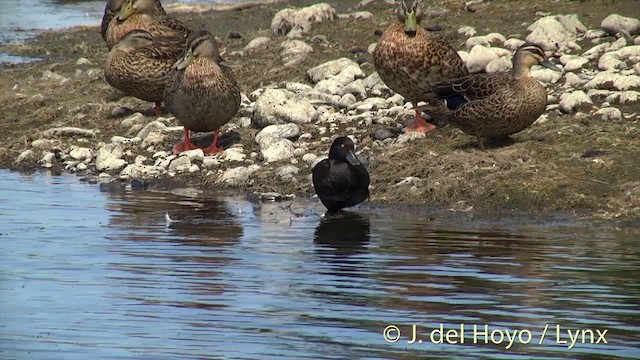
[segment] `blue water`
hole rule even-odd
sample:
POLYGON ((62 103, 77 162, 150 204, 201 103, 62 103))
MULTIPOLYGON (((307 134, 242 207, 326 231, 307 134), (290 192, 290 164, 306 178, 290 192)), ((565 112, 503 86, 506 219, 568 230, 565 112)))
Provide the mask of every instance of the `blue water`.
POLYGON ((636 359, 640 351, 640 265, 639 230, 587 227, 562 220, 540 220, 523 216, 495 219, 477 214, 419 213, 363 206, 344 216, 321 218, 322 206, 313 200, 297 199, 289 210, 281 203, 251 203, 243 197, 205 196, 197 189, 179 189, 172 192, 132 190, 86 184, 71 176, 27 175, 0 170, 0 359, 391 359, 438 358, 475 359, 492 358, 581 359, 593 354, 609 359, 636 359), (519 331, 532 334, 530 344, 486 343, 481 333, 474 339, 473 325, 481 330, 519 331), (605 343, 588 343, 578 342, 573 349, 558 342, 556 324, 560 326, 560 342, 569 340, 566 330, 607 330, 605 343), (434 344, 428 335, 442 324, 445 331, 465 327, 464 344, 434 344), (398 335, 395 327, 402 333, 396 343, 384 341, 383 330, 398 335), (422 343, 408 343, 415 323, 422 343), (539 345, 545 325, 548 333, 539 345))

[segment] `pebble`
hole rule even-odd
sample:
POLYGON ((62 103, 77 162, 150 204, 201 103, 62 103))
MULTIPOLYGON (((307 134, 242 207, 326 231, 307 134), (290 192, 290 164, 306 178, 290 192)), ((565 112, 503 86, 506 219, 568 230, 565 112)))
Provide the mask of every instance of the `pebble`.
POLYGON ((600 115, 603 121, 604 120, 621 120, 622 118, 622 113, 618 108, 612 107, 604 107, 595 112, 594 115, 600 115))
POLYGON ((626 17, 616 14, 612 14, 603 19, 601 23, 601 27, 604 31, 610 35, 615 35, 622 31, 626 31, 631 35, 636 35, 640 34, 640 20, 634 18, 626 17))
POLYGON ((191 162, 196 161, 203 161, 204 159, 204 153, 202 149, 191 149, 193 150, 188 150, 183 152, 178 155, 180 156, 184 156, 188 157, 191 162))
POLYGON ((96 157, 96 169, 99 171, 115 171, 119 170, 127 165, 126 161, 121 158, 124 154, 124 148, 119 144, 106 144, 98 149, 96 157))
POLYGON ((561 112, 567 114, 574 113, 583 105, 592 105, 593 103, 591 99, 587 95, 584 91, 578 90, 570 93, 564 93, 560 96, 559 109, 561 112))
POLYGON ((180 171, 178 170, 184 168, 188 169, 191 165, 191 161, 189 157, 187 156, 179 156, 171 161, 168 167, 169 172, 170 171, 180 171))
POLYGON ((276 13, 271 23, 271 31, 274 36, 280 36, 289 35, 290 32, 299 33, 307 33, 311 27, 311 24, 329 20, 332 21, 336 19, 337 15, 335 9, 326 3, 319 3, 300 9, 296 9, 286 8, 276 13))

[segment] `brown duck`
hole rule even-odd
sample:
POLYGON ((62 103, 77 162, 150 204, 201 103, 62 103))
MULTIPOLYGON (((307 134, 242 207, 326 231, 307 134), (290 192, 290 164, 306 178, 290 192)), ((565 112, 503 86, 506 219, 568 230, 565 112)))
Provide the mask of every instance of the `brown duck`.
POLYGON ((155 103, 156 116, 160 116, 161 105, 166 84, 173 65, 182 55, 184 51, 183 42, 173 38, 161 38, 153 37, 149 32, 142 30, 134 30, 126 34, 111 50, 108 56, 105 71, 105 78, 110 85, 128 95, 147 101, 155 103))
POLYGON ((224 151, 217 144, 219 128, 232 119, 239 110, 241 99, 240 90, 233 72, 230 68, 223 64, 216 40, 212 34, 204 29, 192 34, 187 40, 185 56, 175 64, 175 68, 165 89, 164 97, 166 108, 173 114, 184 127, 184 141, 174 146, 173 153, 177 154, 183 151, 198 148, 190 141, 190 131, 205 132, 214 132, 212 145, 201 150, 209 155, 224 151))
POLYGON ((438 98, 419 108, 436 117, 445 119, 452 125, 477 138, 479 147, 483 149, 482 138, 493 138, 500 139, 521 131, 535 122, 546 109, 547 101, 547 90, 531 75, 530 68, 535 65, 540 65, 555 71, 562 70, 549 61, 543 51, 539 46, 531 44, 524 44, 515 53, 512 60, 513 66, 511 72, 477 74, 435 84, 431 87, 438 98))
MULTIPOLYGON (((419 26, 422 19, 423 13, 418 0, 414 1, 410 7, 402 0, 396 12, 399 22, 390 25, 382 35, 373 54, 375 68, 384 82, 391 89, 413 103, 414 107, 421 101, 429 101, 433 96, 431 89, 431 84, 450 79, 465 76, 469 74, 462 60, 457 53, 440 35, 429 32, 419 26)), ((432 130, 436 127, 426 122, 420 112, 416 110, 416 122, 411 126, 405 129, 406 132, 414 131, 425 132, 432 130)))
MULTIPOLYGON (((118 13, 119 13, 125 0, 107 0, 104 13, 102 20, 101 27, 101 33, 102 37, 106 42, 106 34, 108 26, 112 18, 118 13)), ((166 13, 159 0, 154 0, 154 16, 165 16, 166 13)))
POLYGON ((155 16, 156 5, 154 0, 125 0, 120 10, 110 21, 106 30, 106 39, 107 45, 110 49, 123 37, 132 30, 143 30, 148 32, 154 37, 170 38, 173 37, 177 38, 184 42, 192 32, 189 28, 177 19, 165 16, 155 16))

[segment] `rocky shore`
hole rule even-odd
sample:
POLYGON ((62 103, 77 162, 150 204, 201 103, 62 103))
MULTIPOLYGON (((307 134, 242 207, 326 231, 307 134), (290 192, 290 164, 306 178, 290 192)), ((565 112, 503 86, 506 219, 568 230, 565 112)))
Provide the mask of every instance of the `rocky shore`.
MULTIPOLYGON (((601 218, 640 218, 640 20, 619 16, 635 8, 634 1, 619 1, 611 9, 606 1, 592 1, 588 8, 573 1, 542 2, 534 9, 525 1, 441 1, 429 8, 422 26, 441 33, 458 51, 472 73, 510 70, 513 51, 525 41, 535 42, 554 52, 556 63, 564 69, 562 73, 536 67, 533 75, 548 88, 548 111, 530 128, 513 136, 510 144, 495 144, 482 151, 476 147, 474 139, 447 125, 425 134, 402 134, 400 129, 414 114, 410 103, 384 85, 373 69, 371 55, 380 34, 394 18, 392 1, 366 0, 359 2, 322 3, 296 8, 281 3, 213 11, 201 5, 168 7, 169 12, 194 28, 205 27, 217 35, 226 51, 224 57, 236 73, 243 90, 242 110, 223 128, 220 143, 227 150, 221 155, 207 157, 198 149, 175 156, 170 147, 180 139, 182 129, 170 114, 155 119, 149 104, 117 93, 104 82, 103 67, 107 52, 96 27, 78 28, 45 34, 24 44, 1 46, 0 51, 44 59, 34 63, 5 66, 0 77, 2 111, 0 119, 2 147, 0 154, 1 167, 25 170, 42 169, 75 173, 90 182, 137 183, 154 185, 189 185, 212 189, 312 196, 310 169, 325 156, 334 137, 350 134, 357 144, 357 154, 372 174, 372 202, 417 205, 428 204, 458 211, 498 208, 506 209, 584 211, 601 218)), ((195 139, 204 145, 212 140, 209 134, 195 139)))

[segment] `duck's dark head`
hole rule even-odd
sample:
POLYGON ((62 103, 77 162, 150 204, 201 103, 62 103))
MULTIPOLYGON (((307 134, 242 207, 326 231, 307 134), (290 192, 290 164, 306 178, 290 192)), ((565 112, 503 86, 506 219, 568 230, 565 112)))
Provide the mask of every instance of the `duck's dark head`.
POLYGON ((354 153, 355 149, 355 144, 349 137, 343 136, 335 139, 331 146, 329 153, 329 159, 343 161, 347 162, 353 166, 360 166, 361 164, 357 158, 354 153))
POLYGON ((420 0, 414 0, 410 7, 405 0, 402 0, 399 7, 396 10, 396 15, 401 22, 405 24, 405 33, 410 36, 416 36, 418 26, 419 26, 423 16, 423 13, 419 3, 420 0))
POLYGON ((190 65, 193 61, 199 57, 208 57, 212 59, 218 64, 223 61, 219 49, 218 44, 213 34, 206 30, 200 30, 190 35, 186 42, 186 52, 183 58, 177 61, 174 67, 181 70, 190 65))

